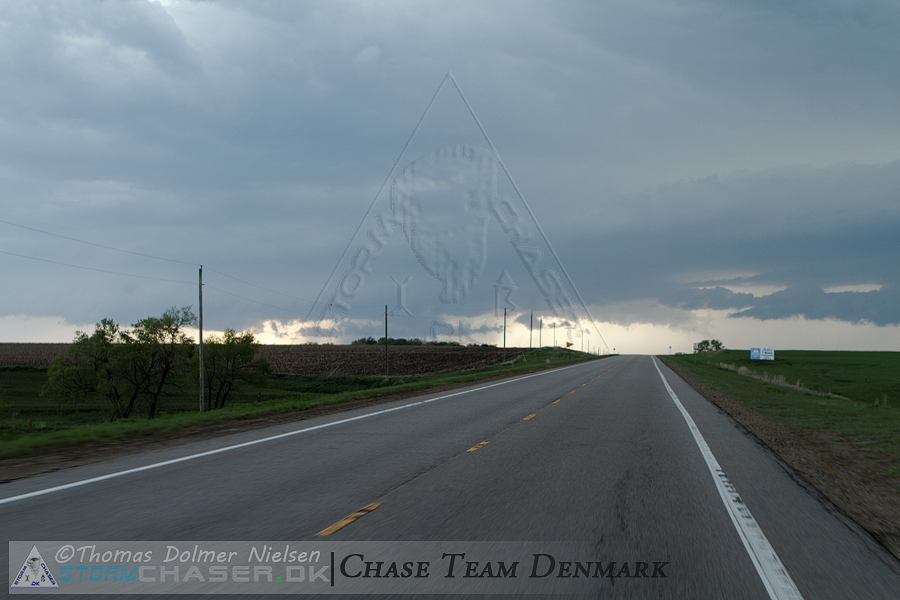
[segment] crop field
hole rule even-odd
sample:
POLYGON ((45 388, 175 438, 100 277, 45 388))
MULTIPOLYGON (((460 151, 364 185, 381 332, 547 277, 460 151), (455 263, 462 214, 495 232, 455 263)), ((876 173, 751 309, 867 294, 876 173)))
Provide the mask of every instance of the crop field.
POLYGON ((63 355, 69 344, 63 343, 0 343, 0 367, 41 367, 46 368, 54 357, 63 355))
MULTIPOLYGON (((259 354, 268 360, 274 373, 335 376, 358 375, 385 375, 385 346, 367 345, 263 345, 259 354)), ((447 373, 481 368, 501 362, 504 356, 503 348, 417 345, 388 346, 388 376, 402 376, 447 373)), ((47 367, 53 358, 66 352, 67 344, 23 344, 5 343, 0 345, 0 367, 47 367)), ((508 360, 527 352, 528 348, 507 348, 505 353, 508 360)))
MULTIPOLYGON (((385 349, 383 345, 316 346, 304 345, 268 345, 261 348, 260 354, 268 360, 274 373, 330 375, 336 374, 351 375, 385 375, 385 349)), ((454 372, 480 368, 501 362, 504 355, 503 348, 414 345, 388 346, 388 375, 393 376, 419 375, 454 372)), ((527 352, 528 348, 507 348, 506 355, 508 360, 527 352)))

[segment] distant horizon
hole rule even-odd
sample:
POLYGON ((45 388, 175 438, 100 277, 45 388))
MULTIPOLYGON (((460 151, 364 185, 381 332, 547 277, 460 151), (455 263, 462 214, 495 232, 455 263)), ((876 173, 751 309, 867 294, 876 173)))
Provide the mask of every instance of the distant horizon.
MULTIPOLYGON (((762 347, 770 347, 776 352, 790 352, 794 351, 807 352, 891 352, 900 353, 900 350, 843 349, 836 348, 828 349, 817 349, 793 347, 763 346, 749 346, 747 347, 726 347, 721 351, 745 351, 749 354, 751 348, 762 347)), ((349 342, 276 342, 270 343, 258 342, 264 346, 375 346, 375 344, 353 344, 349 342)), ((31 341, 0 341, 0 345, 71 345, 74 340, 64 342, 52 341, 35 342, 31 341)), ((676 351, 674 349, 670 352, 647 353, 643 352, 618 352, 608 354, 624 355, 644 355, 648 356, 673 354, 695 354, 693 350, 685 351, 676 351)), ((551 345, 535 346, 521 345, 507 345, 507 348, 514 348, 518 349, 527 348, 537 349, 543 347, 555 347, 551 345)), ((567 348, 563 345, 554 346, 575 351, 582 351, 577 347, 567 348)), ((407 347, 414 348, 418 345, 401 345, 396 347, 407 347)), ((424 341, 422 345, 432 345, 432 342, 424 341)), ((502 348, 502 345, 494 344, 490 347, 502 348)), ((449 347, 468 347, 463 343, 462 345, 449 347)), ((196 337, 192 337, 193 343, 197 344, 196 337)), ((699 355, 716 353, 711 352, 707 353, 696 353, 699 355)), ((384 344, 376 344, 381 348, 384 344)), ((472 345, 476 348, 481 345, 472 345)), ((760 361, 763 365, 766 361, 760 361)))

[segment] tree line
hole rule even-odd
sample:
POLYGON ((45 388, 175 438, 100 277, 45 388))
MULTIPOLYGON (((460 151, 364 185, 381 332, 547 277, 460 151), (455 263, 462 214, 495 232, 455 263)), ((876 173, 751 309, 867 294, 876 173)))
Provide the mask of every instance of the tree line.
POLYGON ((698 343, 697 347, 696 352, 701 353, 712 352, 716 352, 724 350, 724 345, 718 340, 714 339, 712 340, 704 340, 698 343))
MULTIPOLYGON (((102 319, 91 335, 79 331, 63 356, 54 359, 48 369, 48 381, 41 393, 71 402, 100 401, 105 404, 111 421, 127 418, 136 412, 144 411, 148 418, 154 418, 159 412, 164 399, 196 390, 199 378, 199 358, 195 341, 185 334, 185 328, 196 324, 196 317, 189 307, 167 309, 160 317, 148 317, 125 329, 110 319, 102 319), (198 377, 188 377, 188 373, 197 373, 198 377)), ((257 356, 260 345, 250 332, 238 333, 228 328, 222 337, 211 336, 204 339, 204 401, 206 410, 223 408, 232 393, 247 383, 264 384, 266 374, 271 372, 268 362, 257 356)))

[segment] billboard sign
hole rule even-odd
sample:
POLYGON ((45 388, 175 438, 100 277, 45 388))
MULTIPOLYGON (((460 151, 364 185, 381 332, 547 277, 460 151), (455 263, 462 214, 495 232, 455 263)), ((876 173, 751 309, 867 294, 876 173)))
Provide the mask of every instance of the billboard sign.
POLYGON ((774 349, 768 348, 751 348, 751 353, 750 360, 774 360, 774 349))

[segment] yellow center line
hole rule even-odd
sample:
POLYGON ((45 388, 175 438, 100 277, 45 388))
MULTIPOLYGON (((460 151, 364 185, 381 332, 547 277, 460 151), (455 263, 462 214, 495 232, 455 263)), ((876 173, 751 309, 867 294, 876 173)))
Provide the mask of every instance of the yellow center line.
POLYGON ((531 414, 527 416, 522 420, 528 420, 536 416, 535 414, 531 414))
POLYGON ((488 441, 484 441, 467 450, 467 452, 472 452, 477 450, 483 447, 490 442, 488 441))
POLYGON ((561 398, 556 400, 552 403, 558 403, 561 399, 561 398))
POLYGON ((346 517, 329 527, 316 534, 316 536, 327 536, 337 531, 380 506, 384 502, 375 502, 346 517))

